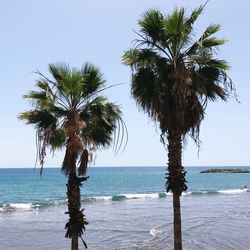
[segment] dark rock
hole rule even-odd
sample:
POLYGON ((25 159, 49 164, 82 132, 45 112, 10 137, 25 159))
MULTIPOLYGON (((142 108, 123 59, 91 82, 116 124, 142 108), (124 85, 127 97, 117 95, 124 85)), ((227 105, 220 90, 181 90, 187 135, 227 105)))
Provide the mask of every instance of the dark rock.
POLYGON ((238 169, 221 169, 211 168, 213 169, 204 170, 199 173, 250 173, 250 170, 242 169, 236 168, 238 169))

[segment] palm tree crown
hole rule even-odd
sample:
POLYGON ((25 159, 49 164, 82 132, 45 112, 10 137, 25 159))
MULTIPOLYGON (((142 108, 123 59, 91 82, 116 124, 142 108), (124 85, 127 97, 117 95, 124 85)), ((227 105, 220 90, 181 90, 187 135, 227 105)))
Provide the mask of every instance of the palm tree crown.
POLYGON ((159 122, 162 134, 168 133, 169 130, 176 129, 183 135, 189 132, 196 140, 198 138, 200 122, 203 118, 208 99, 213 101, 219 98, 226 101, 232 88, 232 84, 226 73, 229 67, 226 61, 215 58, 215 52, 218 47, 224 44, 227 40, 215 38, 214 34, 220 30, 220 25, 214 24, 210 24, 196 41, 193 26, 196 20, 202 12, 204 5, 193 11, 190 15, 187 15, 184 8, 176 9, 168 16, 164 16, 160 11, 152 9, 146 12, 142 18, 138 21, 140 29, 137 34, 139 38, 135 40, 135 47, 125 52, 123 59, 123 63, 130 66, 133 70, 132 81, 132 94, 139 105, 153 120, 159 122))
MULTIPOLYGON (((79 166, 78 171, 80 175, 85 175, 87 164, 93 155, 96 149, 100 147, 109 147, 112 142, 114 129, 119 125, 124 126, 121 116, 120 108, 116 104, 108 102, 107 98, 98 95, 101 91, 105 89, 105 81, 99 69, 92 64, 86 63, 81 70, 74 69, 65 64, 61 63, 59 64, 49 64, 49 71, 53 78, 52 80, 37 72, 41 77, 36 83, 38 90, 32 91, 23 97, 31 101, 33 109, 29 111, 21 113, 20 119, 26 120, 28 124, 34 124, 37 132, 38 152, 42 170, 47 147, 53 151, 66 146, 66 153, 62 167, 62 171, 66 174, 70 172, 72 167, 77 163, 73 161, 79 160, 79 166), (68 140, 72 135, 77 135, 72 139, 68 140), (75 152, 78 156, 72 156, 75 152)), ((121 143, 121 138, 118 138, 118 143, 121 143)))

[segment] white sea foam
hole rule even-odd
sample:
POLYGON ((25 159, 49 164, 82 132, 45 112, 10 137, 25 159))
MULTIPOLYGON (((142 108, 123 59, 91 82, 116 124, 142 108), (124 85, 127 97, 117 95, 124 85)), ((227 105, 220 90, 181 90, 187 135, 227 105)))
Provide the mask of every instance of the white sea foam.
MULTIPOLYGON (((99 201, 108 201, 113 200, 117 201, 127 199, 154 199, 161 198, 167 196, 172 196, 172 194, 171 192, 167 193, 168 192, 163 192, 161 193, 132 193, 120 194, 112 196, 95 196, 91 198, 90 199, 90 200, 99 201)), ((183 192, 182 195, 187 195, 191 194, 191 192, 183 192)))
POLYGON ((238 194, 242 193, 247 192, 248 189, 234 189, 230 190, 219 190, 218 193, 229 194, 238 194))
MULTIPOLYGON (((182 196, 184 196, 192 194, 192 192, 182 192, 182 196)), ((165 195, 168 196, 172 196, 173 195, 172 192, 165 192, 165 195)))
MULTIPOLYGON (((99 201, 109 201, 113 200, 115 201, 134 199, 152 199, 163 198, 167 196, 172 196, 172 193, 170 192, 162 192, 160 193, 130 193, 120 194, 112 196, 95 196, 91 198, 90 199, 90 200, 99 201)), ((245 192, 246 192, 250 189, 233 189, 231 190, 222 190, 218 191, 218 193, 231 194, 239 194, 245 192)), ((208 194, 211 193, 207 191, 203 191, 195 192, 187 191, 182 193, 182 196, 185 196, 195 194, 208 194)))
POLYGON ((183 192, 182 194, 183 196, 192 194, 192 192, 183 192))
POLYGON ((150 235, 153 235, 151 236, 156 237, 164 231, 160 230, 153 228, 154 229, 150 229, 150 235))
POLYGON ((92 198, 95 200, 98 201, 107 201, 112 200, 112 196, 96 196, 92 198))
POLYGON ((10 203, 9 206, 10 208, 15 209, 28 210, 34 207, 32 203, 10 203))
POLYGON ((68 200, 67 199, 63 200, 54 200, 50 199, 52 200, 48 202, 50 203, 50 202, 55 205, 59 205, 67 203, 68 200))
POLYGON ((127 198, 125 199, 136 199, 151 198, 159 198, 159 193, 150 193, 146 194, 121 194, 127 198))
POLYGON ((165 192, 166 196, 172 196, 172 193, 170 192, 165 192))

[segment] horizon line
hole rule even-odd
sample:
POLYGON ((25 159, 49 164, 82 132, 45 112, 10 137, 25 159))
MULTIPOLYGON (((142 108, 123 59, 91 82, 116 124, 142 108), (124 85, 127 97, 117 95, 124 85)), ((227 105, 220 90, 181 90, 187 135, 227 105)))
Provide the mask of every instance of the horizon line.
MULTIPOLYGON (((98 166, 92 165, 94 166, 90 166, 87 168, 141 168, 148 168, 153 167, 151 168, 158 167, 168 167, 164 165, 146 165, 126 166, 98 166)), ((183 168, 190 167, 204 167, 213 168, 220 167, 218 168, 225 167, 250 167, 250 165, 187 165, 182 167, 185 167, 183 168)), ((8 167, 4 167, 0 166, 0 169, 29 169, 40 170, 40 167, 35 167, 27 166, 23 167, 23 166, 18 167, 14 166, 8 167)), ((52 168, 56 169, 60 169, 62 167, 50 166, 46 166, 48 167, 44 167, 44 170, 48 168, 48 169, 52 169, 52 168)))

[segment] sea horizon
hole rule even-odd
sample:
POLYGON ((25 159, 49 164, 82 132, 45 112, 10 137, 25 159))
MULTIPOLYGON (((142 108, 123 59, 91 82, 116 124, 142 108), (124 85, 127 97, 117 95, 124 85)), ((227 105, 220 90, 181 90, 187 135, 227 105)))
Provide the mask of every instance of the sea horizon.
MULTIPOLYGON (((163 166, 155 165, 146 165, 126 166, 127 165, 119 166, 98 166, 92 165, 94 166, 89 166, 88 169, 95 168, 167 168, 167 164, 166 166, 162 165, 163 166)), ((182 166, 185 168, 241 168, 245 167, 249 169, 250 165, 213 165, 193 166, 190 165, 186 166, 182 166)), ((0 169, 29 169, 40 170, 40 168, 39 166, 35 167, 29 166, 23 166, 19 167, 15 166, 6 167, 4 166, 0 166, 0 169)), ((62 167, 48 166, 44 166, 43 170, 50 169, 59 169, 62 167)))

